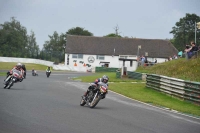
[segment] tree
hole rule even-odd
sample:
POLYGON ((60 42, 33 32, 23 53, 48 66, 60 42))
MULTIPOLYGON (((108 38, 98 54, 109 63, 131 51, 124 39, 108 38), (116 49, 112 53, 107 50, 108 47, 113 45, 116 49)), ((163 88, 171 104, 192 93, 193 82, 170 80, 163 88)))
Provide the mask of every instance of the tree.
MULTIPOLYGON (((195 22, 200 22, 200 17, 195 14, 189 14, 187 13, 185 17, 181 18, 180 19, 178 23, 177 21, 174 27, 172 27, 172 31, 169 32, 172 34, 173 34, 173 41, 174 45, 178 50, 182 50, 185 49, 185 45, 190 43, 190 41, 194 41, 195 39, 195 22)), ((197 44, 200 44, 200 31, 198 30, 197 29, 196 36, 197 40, 197 44)))
POLYGON ((62 33, 60 36, 55 30, 52 36, 50 34, 49 37, 50 40, 44 42, 46 43, 43 45, 43 51, 42 49, 41 54, 43 57, 44 58, 48 60, 51 60, 55 62, 60 62, 64 60, 64 49, 63 45, 67 44, 66 43, 66 35, 62 33))
POLYGON ((11 19, 11 22, 4 22, 4 24, 0 24, 1 28, 0 29, 0 56, 17 57, 25 57, 24 52, 27 45, 27 31, 25 27, 21 25, 19 21, 15 20, 15 19, 13 16, 11 19))
POLYGON ((113 33, 111 33, 105 36, 103 37, 122 37, 119 35, 117 35, 113 33))
POLYGON ((118 25, 114 28, 115 32, 116 33, 111 33, 103 37, 120 37, 121 38, 120 34, 119 36, 120 33, 118 32, 119 28, 118 25))
POLYGON ((28 37, 28 44, 26 48, 28 52, 27 55, 28 53, 28 57, 37 58, 38 58, 39 53, 40 49, 39 51, 39 45, 37 45, 35 35, 33 31, 31 31, 31 35, 29 36, 28 37))
POLYGON ((75 35, 89 36, 93 36, 93 33, 89 32, 88 30, 84 30, 84 28, 78 27, 74 28, 72 28, 67 31, 66 34, 75 35))

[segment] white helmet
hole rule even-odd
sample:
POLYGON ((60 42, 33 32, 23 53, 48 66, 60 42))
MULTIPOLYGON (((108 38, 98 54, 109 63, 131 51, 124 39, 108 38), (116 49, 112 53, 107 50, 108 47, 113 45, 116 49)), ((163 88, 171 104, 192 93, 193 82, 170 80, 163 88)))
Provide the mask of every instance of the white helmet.
POLYGON ((17 63, 16 67, 19 68, 23 67, 22 66, 22 64, 21 63, 17 63))

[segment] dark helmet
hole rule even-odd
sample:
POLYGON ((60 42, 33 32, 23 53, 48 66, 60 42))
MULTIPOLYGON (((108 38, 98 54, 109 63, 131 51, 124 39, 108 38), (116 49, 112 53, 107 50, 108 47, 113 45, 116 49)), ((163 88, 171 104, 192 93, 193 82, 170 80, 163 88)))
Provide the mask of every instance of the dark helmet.
POLYGON ((107 75, 103 75, 102 80, 102 82, 107 83, 109 79, 107 75))

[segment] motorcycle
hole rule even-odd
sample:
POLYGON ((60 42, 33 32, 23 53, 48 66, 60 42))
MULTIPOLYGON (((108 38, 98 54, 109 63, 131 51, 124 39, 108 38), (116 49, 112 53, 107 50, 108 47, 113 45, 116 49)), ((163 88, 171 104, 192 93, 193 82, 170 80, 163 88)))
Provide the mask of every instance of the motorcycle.
POLYGON ((32 71, 32 76, 38 76, 37 71, 33 70, 32 71))
POLYGON ((103 82, 99 82, 96 88, 94 89, 90 89, 88 93, 85 97, 83 95, 81 100, 80 102, 80 106, 84 106, 86 103, 90 108, 94 108, 99 102, 107 93, 108 92, 108 88, 107 84, 106 84, 103 82))
POLYGON ((15 69, 13 71, 12 69, 12 74, 7 77, 4 82, 4 88, 7 89, 5 88, 10 89, 13 85, 13 84, 19 81, 22 82, 20 81, 24 80, 19 78, 20 74, 20 71, 19 71, 15 69))
POLYGON ((49 78, 51 71, 50 70, 46 70, 47 79, 48 78, 49 78))

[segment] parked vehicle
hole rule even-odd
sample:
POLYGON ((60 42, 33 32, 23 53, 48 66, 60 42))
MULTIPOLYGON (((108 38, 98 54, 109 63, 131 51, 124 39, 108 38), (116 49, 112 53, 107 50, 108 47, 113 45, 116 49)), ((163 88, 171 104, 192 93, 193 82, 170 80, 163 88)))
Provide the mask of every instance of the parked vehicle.
POLYGON ((90 108, 94 108, 103 97, 105 97, 106 94, 108 90, 108 88, 107 84, 106 84, 103 82, 99 82, 96 88, 95 89, 91 89, 88 94, 84 97, 83 95, 82 98, 80 102, 80 106, 84 106, 85 104, 89 106, 90 108))

